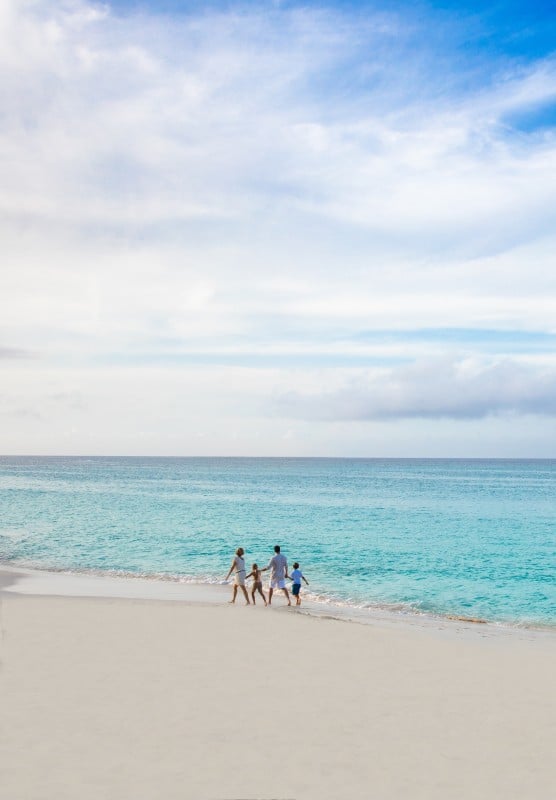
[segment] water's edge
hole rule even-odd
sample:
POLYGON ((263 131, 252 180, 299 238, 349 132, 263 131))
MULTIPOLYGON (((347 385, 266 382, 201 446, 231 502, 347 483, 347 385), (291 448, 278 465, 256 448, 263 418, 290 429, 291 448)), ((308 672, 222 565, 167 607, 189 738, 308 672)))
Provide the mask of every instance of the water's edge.
MULTIPOLYGON (((231 582, 196 577, 125 573, 116 571, 54 568, 42 569, 24 564, 0 561, 0 592, 37 596, 77 597, 178 602, 190 604, 221 605, 229 602, 231 582)), ((402 609, 380 604, 359 606, 340 601, 318 598, 305 594, 301 608, 288 608, 281 593, 277 592, 272 609, 318 618, 369 625, 394 624, 458 634, 473 633, 485 637, 503 635, 529 639, 547 638, 556 639, 556 626, 502 623, 496 621, 422 612, 409 608, 402 609)))

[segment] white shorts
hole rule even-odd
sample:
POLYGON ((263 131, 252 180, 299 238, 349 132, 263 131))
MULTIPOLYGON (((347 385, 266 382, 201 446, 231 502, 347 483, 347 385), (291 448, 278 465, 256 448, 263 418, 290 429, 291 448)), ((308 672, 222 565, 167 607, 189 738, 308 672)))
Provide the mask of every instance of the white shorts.
POLYGON ((285 579, 273 579, 275 580, 270 580, 270 588, 275 589, 285 589, 286 587, 286 583, 285 579))
POLYGON ((235 585, 240 586, 245 586, 245 570, 240 573, 236 572, 234 580, 235 585))

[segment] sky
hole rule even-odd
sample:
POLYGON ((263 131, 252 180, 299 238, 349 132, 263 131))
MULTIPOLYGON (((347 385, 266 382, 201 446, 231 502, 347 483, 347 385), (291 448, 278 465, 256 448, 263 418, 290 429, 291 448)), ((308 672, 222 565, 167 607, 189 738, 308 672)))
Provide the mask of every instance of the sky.
POLYGON ((547 2, 239 2, 3 0, 0 10, 0 453, 29 454, 386 457, 556 457, 556 6, 547 2))

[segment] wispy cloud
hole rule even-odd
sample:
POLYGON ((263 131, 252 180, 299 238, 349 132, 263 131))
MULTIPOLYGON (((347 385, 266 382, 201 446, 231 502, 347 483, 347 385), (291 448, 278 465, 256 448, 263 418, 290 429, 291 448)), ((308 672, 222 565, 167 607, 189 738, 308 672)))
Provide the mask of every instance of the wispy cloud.
POLYGON ((20 348, 8 347, 4 347, 0 346, 0 360, 7 360, 24 359, 33 358, 35 354, 30 351, 20 348))
POLYGON ((434 51, 418 29, 398 15, 371 14, 354 22, 340 12, 293 9, 264 13, 253 11, 211 12, 174 19, 141 14, 120 18, 106 7, 83 2, 23 4, 10 0, 4 13, 3 64, 9 77, 2 88, 5 112, 3 144, 7 154, 1 199, 4 210, 15 216, 60 223, 121 228, 167 225, 210 219, 251 222, 269 214, 309 213, 360 226, 398 241, 400 232, 424 253, 434 233, 449 248, 478 253, 488 231, 504 245, 525 239, 542 219, 553 218, 554 189, 548 175, 556 157, 552 137, 513 135, 504 118, 556 96, 556 69, 551 60, 512 69, 503 63, 479 86, 465 87, 460 79, 476 65, 449 61, 449 47, 434 51), (496 229, 510 214, 516 218, 511 230, 496 229))

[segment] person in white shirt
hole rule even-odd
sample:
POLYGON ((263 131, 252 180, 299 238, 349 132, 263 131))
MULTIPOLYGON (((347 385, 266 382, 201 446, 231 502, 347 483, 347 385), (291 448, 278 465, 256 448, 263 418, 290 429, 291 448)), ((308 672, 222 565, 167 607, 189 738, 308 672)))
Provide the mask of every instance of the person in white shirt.
POLYGON ((275 589, 281 589, 284 593, 287 599, 289 607, 291 603, 288 590, 286 587, 286 579, 289 579, 288 570, 287 559, 280 551, 280 546, 276 545, 274 548, 275 555, 270 560, 267 566, 263 570, 271 570, 269 585, 269 594, 268 605, 271 605, 273 593, 275 589))

